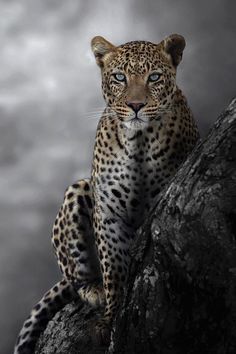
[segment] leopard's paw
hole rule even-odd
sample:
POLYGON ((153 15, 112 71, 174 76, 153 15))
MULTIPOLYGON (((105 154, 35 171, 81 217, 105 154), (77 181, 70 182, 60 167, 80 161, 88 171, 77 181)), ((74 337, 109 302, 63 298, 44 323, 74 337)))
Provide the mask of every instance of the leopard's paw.
POLYGON ((87 302, 92 306, 96 308, 99 307, 104 307, 105 305, 105 295, 103 287, 103 285, 101 282, 96 284, 88 284, 84 286, 79 289, 79 294, 83 301, 87 302))
POLYGON ((97 323, 95 327, 95 341, 98 345, 107 346, 108 346, 110 342, 111 332, 111 327, 104 319, 100 319, 97 323))

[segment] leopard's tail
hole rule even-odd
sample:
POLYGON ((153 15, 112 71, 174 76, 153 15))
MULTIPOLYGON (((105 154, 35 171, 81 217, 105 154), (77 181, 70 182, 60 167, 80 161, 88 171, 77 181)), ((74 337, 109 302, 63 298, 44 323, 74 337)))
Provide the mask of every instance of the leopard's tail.
POLYGON ((34 352, 35 346, 41 332, 45 329, 48 322, 56 313, 68 303, 78 296, 73 286, 67 280, 63 279, 55 284, 42 298, 34 307, 31 312, 29 317, 26 319, 20 332, 14 349, 14 354, 33 354, 34 352))

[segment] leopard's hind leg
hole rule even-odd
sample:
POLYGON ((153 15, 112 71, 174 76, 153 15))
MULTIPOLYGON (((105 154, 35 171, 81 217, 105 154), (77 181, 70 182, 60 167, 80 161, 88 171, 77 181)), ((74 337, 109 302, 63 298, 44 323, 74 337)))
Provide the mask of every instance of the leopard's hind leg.
POLYGON ((104 304, 105 298, 102 282, 102 278, 99 261, 96 248, 92 223, 93 207, 94 203, 89 179, 83 179, 72 185, 66 190, 64 201, 58 214, 53 229, 52 239, 59 265, 64 277, 70 281, 74 286, 81 298, 94 306, 99 306, 104 304))

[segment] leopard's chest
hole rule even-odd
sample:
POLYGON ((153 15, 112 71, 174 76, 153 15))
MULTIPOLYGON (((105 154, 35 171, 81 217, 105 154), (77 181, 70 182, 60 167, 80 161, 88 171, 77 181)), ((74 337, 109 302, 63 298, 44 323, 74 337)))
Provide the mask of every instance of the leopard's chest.
POLYGON ((176 139, 174 131, 168 131, 169 128, 160 121, 155 121, 139 129, 124 129, 123 125, 116 119, 112 120, 105 117, 101 122, 97 132, 94 155, 92 174, 92 186, 95 204, 95 213, 121 219, 126 223, 132 224, 136 228, 142 223, 150 209, 154 204, 157 196, 175 172, 182 158, 180 158, 181 153, 175 148, 175 156, 178 156, 178 161, 173 159, 174 142, 176 139))
POLYGON ((131 145, 126 144, 126 149, 122 149, 120 152, 103 159, 103 163, 94 166, 93 175, 93 186, 96 209, 107 216, 109 215, 117 217, 127 223, 133 224, 134 228, 139 227, 142 223, 149 210, 152 206, 156 196, 160 191, 167 178, 163 173, 164 170, 161 162, 155 156, 156 149, 147 144, 146 146, 136 142, 131 145))

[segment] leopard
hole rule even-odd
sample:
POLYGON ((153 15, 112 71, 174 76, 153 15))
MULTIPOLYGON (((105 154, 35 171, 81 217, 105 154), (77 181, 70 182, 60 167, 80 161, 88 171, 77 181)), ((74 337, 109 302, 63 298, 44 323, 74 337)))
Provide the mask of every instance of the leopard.
POLYGON ((97 126, 92 165, 90 178, 79 180, 67 188, 53 227, 52 241, 59 267, 62 273, 62 279, 48 291, 34 307, 30 315, 24 323, 15 347, 14 354, 26 354, 33 353, 39 334, 57 311, 77 297, 93 306, 101 308, 104 313, 94 325, 96 336, 101 343, 109 344, 113 324, 119 309, 124 293, 131 261, 130 249, 141 226, 154 206, 158 196, 193 149, 199 138, 199 131, 185 97, 176 82, 177 68, 181 61, 186 42, 183 36, 173 33, 157 44, 146 41, 133 41, 117 46, 100 36, 93 37, 91 47, 100 70, 102 91, 106 105, 97 126))

